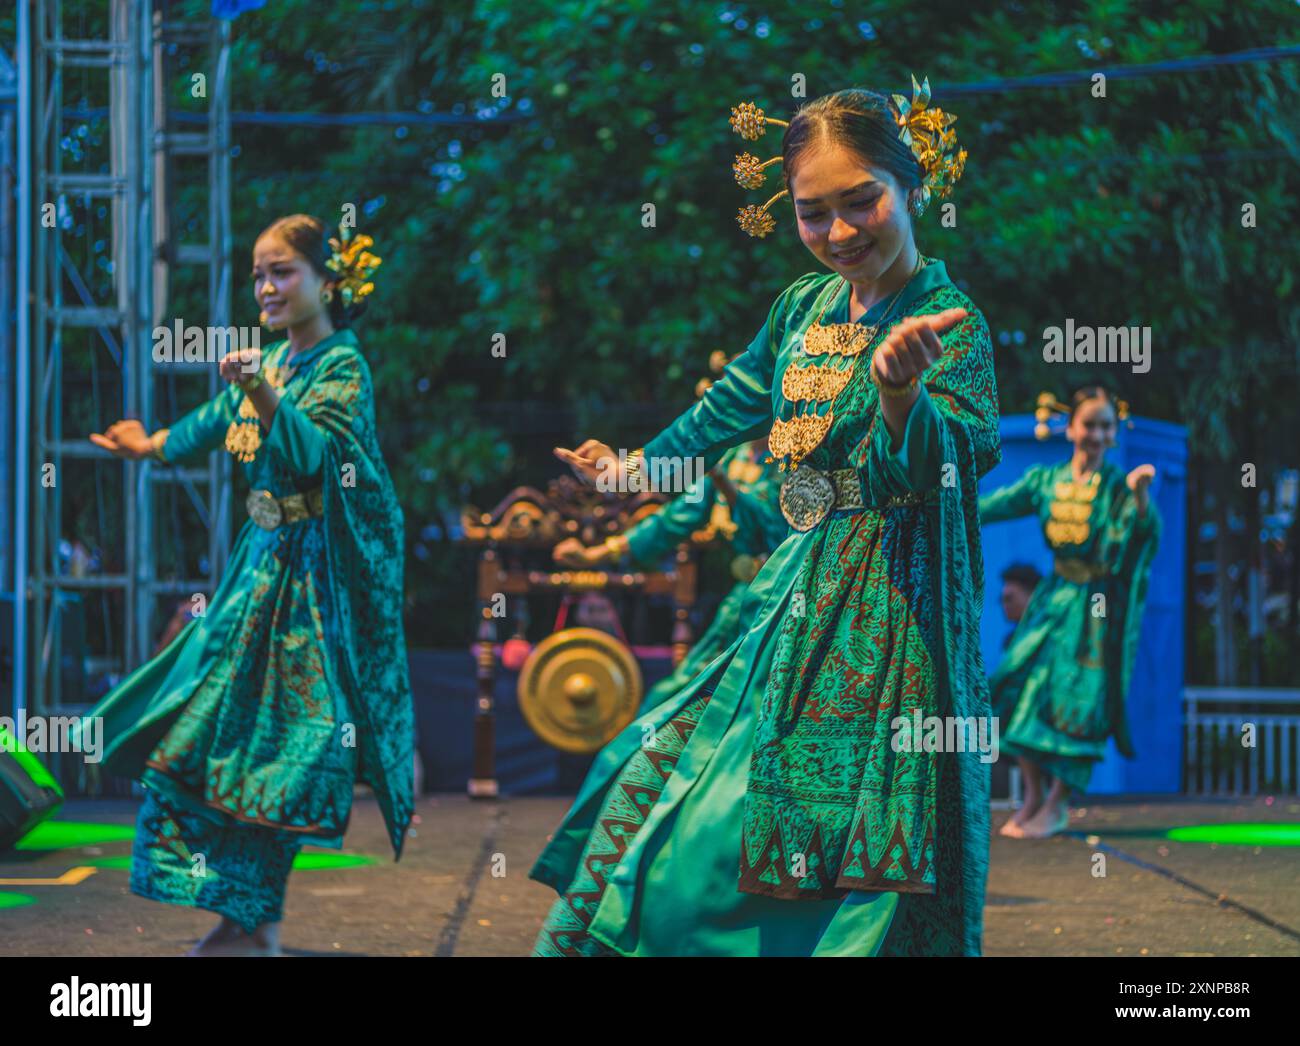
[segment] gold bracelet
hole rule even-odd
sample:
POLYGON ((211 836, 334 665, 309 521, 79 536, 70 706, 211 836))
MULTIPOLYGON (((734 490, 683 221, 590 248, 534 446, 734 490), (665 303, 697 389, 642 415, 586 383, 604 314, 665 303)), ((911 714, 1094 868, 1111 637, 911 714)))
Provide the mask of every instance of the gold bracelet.
POLYGON ((637 448, 630 453, 625 459, 624 472, 625 476, 630 478, 640 476, 643 463, 643 456, 644 448, 637 448))
POLYGON ((247 395, 264 383, 264 378, 262 370, 260 368, 252 377, 236 382, 243 393, 247 395))
POLYGON ((615 561, 622 558, 627 549, 628 545, 627 539, 621 535, 614 535, 606 538, 603 543, 607 553, 615 561))
POLYGON ((906 384, 900 385, 883 381, 878 376, 874 366, 871 366, 871 380, 877 387, 880 393, 891 398, 905 398, 915 389, 918 383, 918 377, 914 375, 906 384))
POLYGON ((169 463, 164 454, 163 449, 170 432, 169 428, 164 428, 152 434, 149 439, 150 445, 149 454, 154 460, 164 464, 169 463))

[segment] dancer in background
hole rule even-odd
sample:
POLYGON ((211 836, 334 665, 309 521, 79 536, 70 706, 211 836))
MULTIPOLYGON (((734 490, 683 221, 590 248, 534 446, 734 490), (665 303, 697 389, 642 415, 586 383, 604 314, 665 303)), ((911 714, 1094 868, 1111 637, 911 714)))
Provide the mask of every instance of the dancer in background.
POLYGON ((1066 433, 1075 448, 1070 459, 1055 466, 1032 465, 1018 481, 979 499, 981 520, 985 524, 1037 514, 1055 557, 1054 569, 1037 585, 990 684, 992 707, 1001 720, 1000 749, 1018 757, 1024 781, 1024 804, 999 832, 1012 838, 1044 838, 1067 827, 1069 792, 1085 790, 1094 764, 1104 756, 1107 737, 1113 736, 1122 755, 1134 757, 1125 714, 1125 701, 1136 652, 1150 571, 1160 532, 1160 517, 1148 494, 1156 469, 1147 463, 1125 473, 1104 460, 1106 449, 1114 445, 1120 405, 1101 386, 1088 386, 1073 394, 1066 433))
POLYGON ((137 822, 130 889, 143 897, 215 911, 222 919, 190 955, 276 955, 287 876, 302 843, 341 847, 357 780, 373 787, 398 857, 412 813, 413 721, 402 620, 403 516, 378 444, 371 373, 349 324, 362 311, 378 259, 366 252, 370 237, 327 241, 324 223, 308 215, 279 218, 258 237, 253 254, 254 290, 265 326, 288 336, 264 350, 242 349, 219 362, 230 388, 152 436, 135 420, 120 421, 90 439, 120 457, 184 466, 222 447, 241 461, 252 492, 224 574, 202 613, 151 660, 132 673, 89 713, 103 718, 107 769, 141 781, 147 791, 137 822))
POLYGON ((736 583, 719 604, 710 625, 693 644, 677 668, 651 688, 641 704, 642 713, 678 691, 746 630, 740 613, 744 595, 767 555, 783 541, 789 529, 776 501, 780 475, 774 464, 764 462, 767 452, 766 441, 758 440, 728 450, 713 469, 683 494, 605 543, 585 548, 576 537, 563 540, 553 551, 556 561, 581 569, 615 564, 627 554, 637 564, 652 566, 694 533, 710 527, 730 543, 736 553, 731 564, 736 583))
POLYGON ((1029 563, 1014 563, 1004 569, 1001 575, 1002 587, 1000 595, 1000 605, 1004 615, 1013 628, 1007 632, 1002 644, 1003 650, 1008 646, 1035 588, 1041 579, 1041 573, 1029 563))
MULTIPOLYGON (((600 752, 572 808, 530 874, 560 893, 535 945, 538 955, 796 955, 979 954, 988 844, 988 767, 978 751, 938 752, 896 747, 896 720, 913 712, 988 720, 986 681, 977 646, 983 582, 975 482, 1000 459, 996 392, 987 324, 938 261, 919 254, 912 229, 933 193, 946 195, 963 168, 948 114, 929 107, 929 87, 914 83, 912 99, 853 89, 822 97, 799 110, 785 130, 780 156, 765 163, 745 153, 733 167, 742 187, 759 188, 767 166, 780 162, 786 191, 741 212, 742 229, 761 237, 776 228, 768 207, 789 192, 800 239, 826 270, 801 277, 777 297, 752 343, 702 399, 641 449, 623 457, 595 439, 556 454, 589 482, 612 470, 619 490, 632 475, 661 475, 689 457, 715 463, 727 448, 768 431, 770 452, 786 471, 778 501, 793 533, 773 552, 745 594, 741 615, 749 628, 692 681, 639 718, 600 752)), ((732 110, 732 128, 754 141, 773 121, 749 103, 732 110)))

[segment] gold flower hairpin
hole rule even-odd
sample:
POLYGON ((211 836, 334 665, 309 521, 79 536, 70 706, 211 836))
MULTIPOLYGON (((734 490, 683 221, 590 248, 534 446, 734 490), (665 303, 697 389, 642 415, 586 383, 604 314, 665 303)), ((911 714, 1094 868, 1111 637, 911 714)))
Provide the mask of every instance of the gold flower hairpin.
MULTIPOLYGON (((729 356, 722 349, 716 349, 709 355, 709 369, 715 374, 719 375, 723 373, 728 365, 744 353, 739 353, 729 356)), ((703 377, 697 383, 695 390, 696 397, 701 398, 714 383, 714 379, 710 377, 703 377)))
POLYGON ((951 126, 958 120, 956 116, 930 104, 931 94, 927 77, 920 85, 912 75, 912 100, 898 94, 892 94, 900 140, 909 146, 925 172, 917 212, 922 213, 933 195, 941 199, 951 195, 953 185, 963 176, 967 150, 957 148, 956 136, 951 126))
POLYGON ((367 249, 375 244, 369 235, 359 235, 352 240, 349 226, 339 225, 339 238, 330 238, 329 243, 334 253, 326 263, 328 268, 339 275, 338 292, 345 305, 349 306, 366 298, 375 288, 369 278, 382 263, 382 259, 368 252, 367 249))

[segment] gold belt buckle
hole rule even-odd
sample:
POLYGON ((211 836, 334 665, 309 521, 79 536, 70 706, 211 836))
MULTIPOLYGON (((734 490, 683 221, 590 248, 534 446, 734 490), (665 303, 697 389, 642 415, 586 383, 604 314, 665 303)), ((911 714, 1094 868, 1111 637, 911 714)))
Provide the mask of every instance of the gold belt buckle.
POLYGON ((272 530, 279 526, 283 520, 284 514, 278 501, 268 490, 255 490, 250 492, 246 500, 246 508, 251 519, 259 526, 267 530, 272 530))
POLYGON ((788 473, 780 488, 779 503, 783 515, 792 528, 804 532, 812 529, 826 517, 835 501, 835 488, 830 478, 824 473, 807 465, 801 465, 788 473))
POLYGON ((278 499, 266 490, 251 491, 246 501, 246 505, 250 518, 263 529, 272 530, 283 524, 290 524, 323 515, 323 488, 319 487, 305 493, 297 493, 278 499))

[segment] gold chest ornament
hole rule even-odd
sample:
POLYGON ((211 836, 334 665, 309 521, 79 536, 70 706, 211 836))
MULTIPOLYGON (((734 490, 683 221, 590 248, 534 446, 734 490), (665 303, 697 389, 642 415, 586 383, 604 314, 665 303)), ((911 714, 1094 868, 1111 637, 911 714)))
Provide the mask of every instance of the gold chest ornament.
POLYGON ((1057 482, 1054 489, 1054 498, 1050 506, 1051 517, 1045 526, 1045 534, 1052 547, 1084 544, 1090 533, 1089 521, 1093 503, 1099 490, 1100 472, 1095 470, 1090 479, 1083 483, 1072 480, 1057 482))
MULTIPOLYGON (((225 449, 243 463, 252 462, 262 442, 258 412, 246 392, 241 400, 236 419, 229 424, 225 439, 225 449)), ((279 393, 296 371, 292 366, 262 366, 262 372, 266 382, 279 393)))
MULTIPOLYGON (((839 286, 803 335, 803 354, 810 357, 831 357, 824 364, 789 364, 782 376, 782 396, 804 410, 787 420, 775 419, 768 440, 771 460, 786 458, 778 467, 787 473, 779 492, 779 507, 790 526, 800 532, 811 530, 827 516, 836 503, 836 487, 828 475, 801 462, 824 441, 833 423, 835 401, 851 379, 859 359, 874 342, 906 287, 927 262, 918 254, 916 265, 907 282, 894 293, 876 324, 842 323, 823 325, 821 319, 840 290, 839 286), (815 412, 818 402, 830 401, 827 411, 821 414, 815 412), (847 365, 839 365, 837 357, 849 360, 847 365)), ((867 354, 868 367, 873 354, 867 354)))

